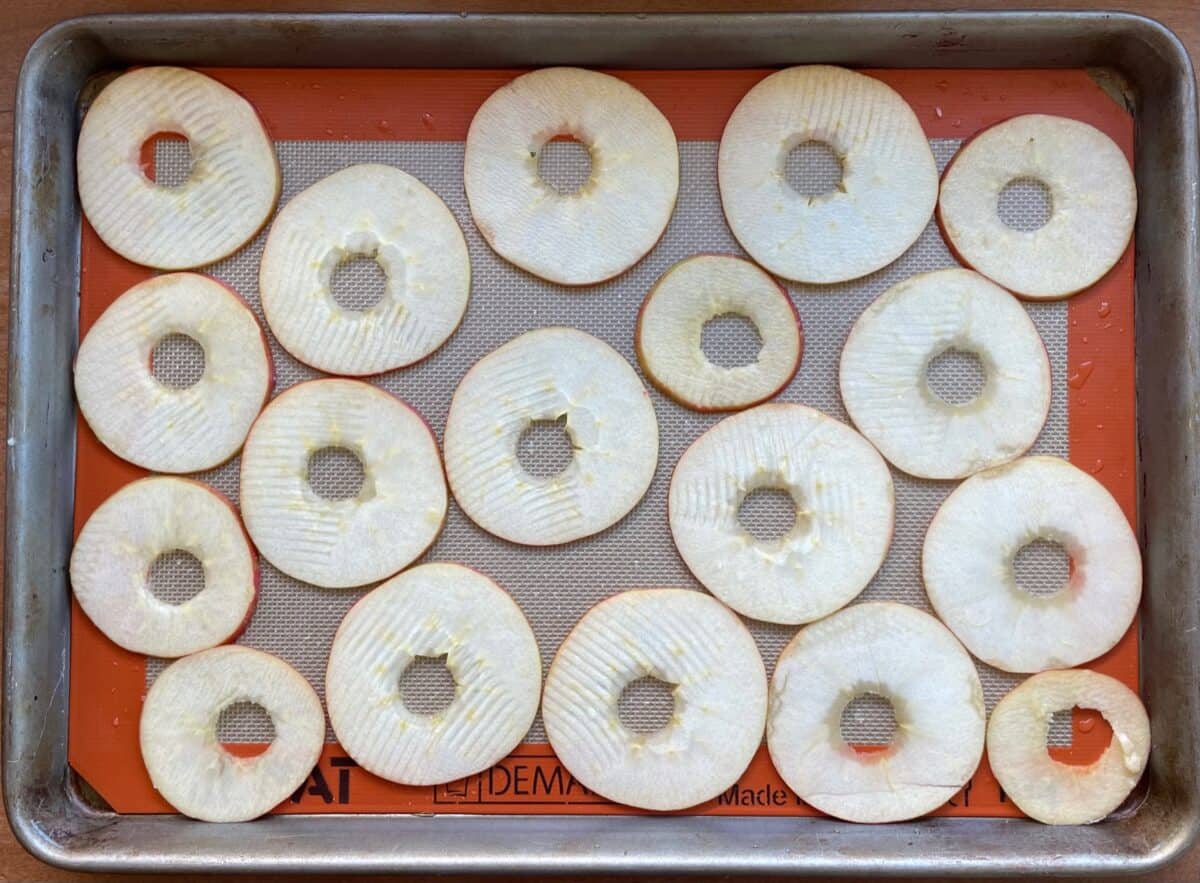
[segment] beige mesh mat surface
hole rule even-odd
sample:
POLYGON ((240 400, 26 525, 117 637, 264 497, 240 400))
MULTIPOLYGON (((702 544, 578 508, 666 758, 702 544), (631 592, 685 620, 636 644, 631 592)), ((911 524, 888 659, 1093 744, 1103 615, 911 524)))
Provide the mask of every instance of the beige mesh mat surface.
MULTIPOLYGON (((300 190, 357 161, 389 163, 413 174, 438 193, 458 218, 471 252, 473 283, 467 317, 449 342, 423 363, 372 379, 422 412, 440 438, 453 390, 474 361, 523 331, 549 325, 572 325, 607 341, 635 365, 633 334, 637 309, 650 286, 671 264, 699 252, 741 253, 724 221, 716 188, 716 142, 681 141, 681 184, 676 212, 663 239, 650 255, 630 271, 609 283, 581 290, 561 288, 528 275, 500 259, 483 243, 470 218, 461 182, 462 142, 341 142, 283 141, 276 144, 283 177, 282 205, 300 190)), ((512 594, 532 622, 546 666, 573 623, 594 603, 624 588, 677 586, 700 588, 674 550, 667 523, 666 500, 671 470, 683 450, 721 415, 697 415, 651 390, 660 425, 659 468, 647 495, 626 519, 595 537, 556 548, 524 548, 499 540, 476 527, 452 502, 443 534, 424 559, 461 561, 488 574, 512 594)), ((804 324, 805 346, 800 371, 778 399, 809 404, 846 421, 837 390, 837 365, 843 340, 862 309, 893 283, 916 273, 955 265, 932 221, 917 242, 898 262, 859 281, 831 286, 788 285, 804 324)), ((291 663, 323 694, 324 670, 331 638, 344 612, 368 590, 324 589, 294 581, 263 561, 261 593, 255 617, 239 642, 276 654, 291 663)), ((891 551, 879 573, 857 600, 896 600, 929 610, 920 579, 919 552, 928 521, 955 483, 916 480, 894 471, 897 519, 891 551)), ((1066 379, 1067 307, 1064 302, 1026 305, 1046 344, 1053 373, 1053 406, 1034 453, 1068 455, 1066 379)), ((207 270, 244 296, 262 321, 256 280, 265 232, 244 250, 207 270)), ((950 353, 931 369, 931 386, 948 401, 968 400, 980 384, 979 366, 972 357, 950 353)), ((382 289, 381 275, 371 260, 350 261, 335 275, 335 297, 346 306, 368 306, 382 289)), ((755 334, 735 321, 716 323, 705 333, 705 349, 717 363, 742 364, 757 350, 755 334)), ((846 738, 863 743, 884 743, 893 721, 886 702, 866 699, 856 702, 843 720, 846 738)), ((840 174, 836 161, 805 145, 789 159, 787 174, 799 190, 824 191, 840 174)), ((329 496, 350 495, 362 477, 354 459, 335 451, 324 454, 310 471, 315 488, 329 496)), ((1023 586, 1045 592, 1063 584, 1062 556, 1053 548, 1033 547, 1018 562, 1023 586)), ((432 662, 404 679, 405 700, 418 709, 444 703, 453 688, 432 662)), ((1002 216, 1014 226, 1031 225, 1047 211, 1041 186, 1027 183, 1011 187, 1001 203, 1002 216)), ((553 142, 540 165, 549 182, 567 190, 579 179, 586 156, 569 142, 553 142)), ((553 426, 539 427, 522 442, 522 458, 531 470, 557 471, 564 453, 553 426)), ((652 729, 664 710, 662 694, 651 687, 630 689, 622 701, 622 717, 636 727, 652 729)), ((779 499, 749 499, 741 516, 755 533, 777 533, 790 516, 779 499)), ((262 716, 236 709, 223 716, 221 735, 229 741, 266 741, 271 733, 262 716)), ((161 378, 182 382, 196 374, 195 351, 183 344, 156 352, 155 371, 161 378)), ((748 622, 769 670, 796 628, 748 622)), ((155 576, 156 591, 184 598, 195 573, 183 562, 167 562, 155 576)), ((296 361, 271 339, 277 375, 276 392, 319 374, 296 361)), ((182 141, 159 141, 156 162, 160 178, 177 179, 189 159, 182 141)), ((988 709, 1020 679, 979 664, 988 709)), ((239 464, 235 461, 200 477, 237 501, 239 464)), ((1060 715, 1051 729, 1051 744, 1070 743, 1069 717, 1060 715)), ((959 141, 931 140, 940 169, 951 158, 959 141)), ((531 743, 545 740, 540 718, 526 737, 531 743)), ((162 661, 150 660, 147 683, 162 670, 162 661)))

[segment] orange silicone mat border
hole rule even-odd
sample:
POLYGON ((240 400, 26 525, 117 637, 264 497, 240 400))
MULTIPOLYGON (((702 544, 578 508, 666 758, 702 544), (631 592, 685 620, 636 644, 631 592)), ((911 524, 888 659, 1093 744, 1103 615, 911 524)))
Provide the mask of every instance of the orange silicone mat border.
MULTIPOLYGON (((519 70, 441 70, 217 69, 204 71, 243 94, 255 105, 274 140, 463 140, 477 106, 519 70)), ((1131 247, 1110 274, 1068 304, 1068 415, 1071 461, 1095 475, 1114 495, 1133 524, 1136 514, 1133 312, 1134 277, 1131 247)), ((277 812, 403 812, 612 814, 638 812, 591 795, 562 768, 546 745, 522 745, 494 769, 455 783, 429 788, 405 787, 386 782, 358 769, 337 745, 329 744, 312 776, 277 812)), ((144 694, 145 660, 110 643, 73 604, 70 668, 69 762, 119 813, 171 812, 149 782, 138 749, 138 719, 144 694)), ((929 137, 963 138, 1017 113, 1057 113, 1086 121, 1112 136, 1132 161, 1133 119, 1082 70, 867 70, 896 89, 912 105, 929 137)), ((769 70, 697 70, 693 71, 611 71, 644 92, 669 118, 680 140, 717 140, 735 103, 769 70)), ((121 292, 153 272, 125 261, 106 248, 85 221, 82 227, 80 336, 121 292)), ((734 790, 685 814, 750 815, 816 815, 782 783, 762 748, 734 790)), ((99 504, 120 487, 146 473, 108 453, 80 418, 78 422, 75 533, 99 504)), ((967 787, 935 815, 1020 816, 1003 796, 985 760, 967 787)), ((1098 754, 1110 732, 1102 720, 1076 713, 1073 748, 1051 750, 1060 759, 1081 762, 1098 754)), ((1138 680, 1137 623, 1115 648, 1088 667, 1108 673, 1136 689, 1138 680)))

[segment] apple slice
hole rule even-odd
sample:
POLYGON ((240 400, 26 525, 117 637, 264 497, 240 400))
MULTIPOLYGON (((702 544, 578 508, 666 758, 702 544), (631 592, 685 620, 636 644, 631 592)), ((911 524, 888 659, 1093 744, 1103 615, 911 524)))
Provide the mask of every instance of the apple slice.
POLYGON ((1108 272, 1126 250, 1132 234, 1137 207, 1136 185, 1128 160, 1116 143, 1101 131, 1081 121, 1043 114, 1018 116, 984 130, 962 146, 943 175, 938 203, 938 220, 948 244, 962 262, 1022 297, 1041 300, 1067 297, 1090 286, 1108 272), (1049 190, 1052 208, 1047 224, 1031 232, 1012 228, 999 217, 998 203, 1002 189, 1021 178, 1039 181, 1049 190))
POLYGON ((207 277, 188 272, 153 277, 132 287, 115 300, 95 322, 79 346, 74 373, 75 389, 80 411, 99 440, 116 455, 148 470, 184 474, 214 468, 236 455, 272 388, 273 368, 266 339, 251 310, 233 290, 207 277), (154 348, 173 333, 187 335, 204 349, 204 371, 198 381, 185 388, 170 386, 155 378, 152 364, 154 348))
POLYGON ((532 274, 563 285, 591 285, 619 275, 651 251, 665 230, 674 210, 679 180, 678 147, 670 123, 645 95, 616 77, 578 68, 554 67, 523 74, 497 90, 478 108, 467 134, 464 163, 464 183, 472 215, 482 236, 501 257, 532 274), (591 157, 591 179, 575 193, 561 193, 541 178, 537 170, 538 153, 554 136, 569 135, 586 145, 591 157))
POLYGON ((541 328, 516 337, 477 362, 458 385, 451 403, 444 436, 447 475, 457 503, 480 527, 506 540, 527 545, 554 545, 589 536, 619 521, 640 501, 654 476, 658 452, 658 424, 649 396, 630 364, 606 343, 572 328, 541 328), (558 475, 539 479, 525 472, 516 456, 519 437, 533 422, 563 420, 574 451, 572 462, 558 475))
POLYGON ((1098 822, 1115 810, 1134 789, 1146 766, 1151 745, 1151 733, 1146 710, 1136 694, 1115 678, 1088 670, 1058 670, 1033 675, 1006 695, 994 708, 987 729, 987 750, 990 767, 1007 796, 1026 814, 1046 824, 1075 825, 1098 822), (1112 728, 1112 739, 1100 758, 1085 766, 1063 764, 1050 757, 1045 744, 1052 715, 1076 707, 1098 710, 1112 728))
POLYGON ((140 718, 140 743, 143 760, 155 789, 178 811, 195 819, 214 822, 245 821, 259 817, 289 797, 305 781, 320 757, 325 735, 325 720, 320 701, 309 683, 290 665, 271 655, 242 646, 227 646, 204 651, 174 662, 157 677, 146 696, 140 718), (276 736, 266 752, 253 757, 234 756, 218 743, 217 726, 221 711, 242 701, 257 704, 270 715, 276 736))
POLYGON ((725 418, 698 438, 678 460, 669 490, 669 523, 676 546, 689 569, 712 593, 743 615, 768 622, 799 624, 823 617, 848 603, 865 587, 881 565, 890 544, 894 518, 894 492, 890 473, 882 458, 861 435, 818 410, 795 404, 768 404, 725 418), (766 488, 785 490, 795 503, 796 522, 785 535, 774 541, 756 540, 739 522, 738 511, 749 493, 766 488))
POLYGON ((851 330, 840 358, 839 381, 842 400, 853 423, 895 467, 914 476, 937 479, 960 478, 1019 457, 1034 444, 1047 418, 1051 402, 1051 373, 1046 350, 1035 325, 1017 299, 975 272, 956 268, 919 274, 894 285, 865 310, 851 330), (987 378, 982 392, 967 404, 949 404, 930 389, 925 373, 931 361, 948 350, 971 352, 978 356, 987 378))
POLYGON ((910 606, 891 602, 859 603, 803 629, 781 653, 772 680, 767 736, 769 751, 776 770, 801 799, 823 812, 847 821, 877 823, 906 820, 923 815, 944 804, 971 778, 981 759, 985 733, 985 709, 982 687, 973 662, 954 636, 934 618, 910 606), (859 753, 840 736, 841 714, 852 700, 870 692, 891 701, 896 721, 895 737, 885 750, 859 753))
POLYGON ((247 530, 258 549, 276 568, 294 578, 327 588, 354 587, 381 580, 404 568, 428 548, 440 532, 447 509, 446 487, 436 441, 423 417, 396 396, 361 381, 330 379, 301 383, 280 394, 264 410, 248 436, 241 460, 241 503, 247 530), (365 477, 357 494, 347 499, 327 499, 317 494, 308 478, 313 455, 330 448, 348 449, 360 462, 365 477))
POLYGON ((371 591, 348 612, 334 636, 325 681, 330 720, 341 746, 361 767, 382 778, 408 785, 432 785, 456 780, 486 769, 501 760, 525 737, 538 709, 541 684, 541 662, 536 640, 521 610, 506 592, 485 576, 472 569, 449 563, 431 563, 412 568, 371 591), (456 683, 456 695, 445 709, 431 716, 408 709, 397 686, 403 673, 416 657, 443 657, 456 683))
POLYGON ((764 666, 750 632, 731 611, 704 593, 680 589, 627 590, 596 605, 581 618, 559 649, 548 671, 542 709, 547 736, 557 757, 578 781, 605 798, 632 806, 654 810, 680 810, 716 797, 739 780, 761 742, 767 707, 767 684, 764 666), (618 718, 617 703, 626 685, 648 676, 672 685, 676 710, 666 727, 649 734, 632 733, 618 718))
POLYGON ((256 603, 258 578, 256 560, 231 503, 216 491, 196 481, 171 477, 149 477, 124 486, 94 511, 82 528, 71 555, 70 574, 74 595, 92 622, 113 642, 132 652, 168 658, 187 655, 234 639, 248 623, 256 603), (204 570, 204 589, 178 606, 159 600, 149 589, 149 570, 158 557, 179 549, 196 556, 204 570))
POLYGON ((277 339, 295 358, 324 372, 352 375, 371 375, 411 364, 437 350, 457 328, 466 310, 470 287, 470 262, 465 239, 453 215, 438 196, 413 176, 385 164, 352 165, 321 180, 290 200, 277 216, 268 235, 260 268, 259 286, 264 314, 277 339), (331 290, 332 275, 339 264, 357 255, 374 258, 387 276, 386 293, 376 305, 364 310, 347 309, 335 302, 331 290))
POLYGON ((1100 656, 1114 646, 1127 631, 1137 611, 1142 585, 1141 557, 1137 541, 1120 506, 1098 481, 1063 459, 1039 456, 1026 458, 972 476, 947 497, 931 523, 924 541, 922 564, 926 591, 937 613, 976 657, 1004 671, 1030 672, 1075 666, 1100 656), (1012 564, 1020 549, 1038 539, 1060 543, 1071 560, 1071 574, 1062 589, 1050 595, 1033 595, 1018 588, 1012 564))
POLYGON ((231 89, 203 74, 177 67, 144 67, 124 73, 106 86, 87 111, 79 135, 77 158, 78 187, 84 215, 107 246, 135 263, 168 270, 193 268, 213 263, 237 251, 256 234, 273 212, 280 192, 280 172, 272 143, 252 105, 231 89), (145 176, 139 160, 143 143, 160 133, 176 133, 188 139, 193 160, 190 177, 178 187, 160 186, 145 176))
POLYGON ((649 380, 664 393, 684 406, 701 411, 739 410, 772 397, 790 382, 799 366, 803 345, 801 320, 785 289, 752 263, 729 255, 697 255, 675 264, 655 283, 642 304, 635 334, 638 357, 649 380), (708 320, 727 314, 740 315, 752 321, 762 340, 762 347, 754 362, 738 367, 721 367, 709 361, 701 346, 703 327, 708 320))
POLYGON ((938 177, 934 157, 917 117, 899 94, 877 79, 839 67, 812 65, 787 68, 765 77, 742 98, 725 127, 719 149, 718 172, 721 201, 731 231, 750 256, 774 275, 806 283, 834 283, 862 277, 891 263, 917 240, 931 218, 937 197, 938 177), (825 143, 840 160, 842 181, 828 194, 803 196, 785 180, 785 163, 792 148, 811 142, 825 143))

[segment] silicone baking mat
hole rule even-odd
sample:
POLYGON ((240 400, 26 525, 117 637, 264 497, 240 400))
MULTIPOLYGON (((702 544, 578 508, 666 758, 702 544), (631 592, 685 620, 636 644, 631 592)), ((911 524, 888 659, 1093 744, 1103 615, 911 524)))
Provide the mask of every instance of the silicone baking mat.
MULTIPOLYGON (((669 118, 680 141, 681 177, 678 205, 666 234, 644 261, 613 281, 584 290, 559 288, 501 261, 483 242, 471 220, 461 182, 463 139, 476 107, 518 71, 330 70, 206 70, 253 102, 276 143, 283 179, 281 205, 301 190, 344 166, 366 161, 392 164, 420 178, 446 201, 466 234, 472 262, 472 295, 465 322, 447 344, 421 364, 372 378, 422 411, 440 437, 454 386, 474 361, 522 331, 548 325, 573 325, 605 339, 635 365, 633 331, 638 306, 656 278, 676 261, 699 252, 741 253, 722 217, 716 185, 716 152, 723 125, 739 98, 769 71, 613 71, 647 94, 669 118)), ((721 415, 696 415, 652 391, 661 434, 659 469, 646 496, 628 517, 600 535, 564 546, 532 550, 502 542, 474 526, 452 502, 445 530, 424 560, 457 560, 479 569, 506 587, 530 617, 546 664, 569 629, 592 604, 625 588, 697 585, 671 545, 665 506, 670 473, 681 452, 721 415)), ((1101 282, 1066 302, 1026 305, 1047 346, 1053 370, 1052 413, 1034 451, 1066 456, 1107 485, 1132 521, 1135 514, 1133 343, 1133 264, 1129 252, 1101 282)), ((546 743, 539 718, 519 749, 493 769, 451 784, 418 789, 385 782, 357 768, 332 739, 309 779, 278 812, 634 813, 591 794, 560 767, 546 743)), ((170 812, 148 781, 138 751, 138 715, 144 692, 165 663, 128 653, 108 642, 75 606, 72 621, 69 748, 72 767, 118 812, 170 812)), ((1057 113, 1086 121, 1105 131, 1132 155, 1132 120, 1084 71, 881 71, 869 71, 898 90, 917 112, 941 168, 972 132, 1021 112, 1057 113)), ((865 278, 835 286, 788 285, 805 327, 802 369, 778 399, 808 404, 846 420, 837 392, 836 363, 847 332, 863 308, 892 284, 915 273, 955 264, 932 221, 916 244, 894 264, 865 278)), ((264 561, 259 606, 241 641, 288 659, 321 693, 329 642, 342 615, 366 590, 324 590, 287 578, 264 561)), ((918 481, 896 472, 897 528, 888 559, 858 600, 894 599, 929 610, 920 579, 919 552, 927 523, 954 483, 918 481)), ((691 814, 813 815, 778 779, 763 748, 737 786, 691 814)), ((117 296, 152 272, 124 261, 105 248, 84 222, 80 334, 117 296)), ((79 420, 75 530, 108 495, 142 473, 105 450, 79 420)), ((1101 718, 1078 712, 1057 718, 1050 735, 1052 755, 1078 763, 1096 756, 1110 734, 1101 718)), ((1016 815, 983 761, 972 781, 939 815, 1016 815)), ((265 233, 238 253, 205 270, 238 290, 258 313, 257 270, 265 233)), ((233 752, 253 754, 271 737, 266 716, 237 708, 222 721, 221 736, 233 752)), ((886 702, 866 700, 854 703, 843 730, 856 745, 885 741, 890 714, 886 702)), ((367 305, 379 278, 369 260, 347 264, 335 280, 335 295, 348 305, 367 305)), ((753 331, 725 321, 705 335, 713 360, 736 361, 754 353, 753 331)), ((1023 184, 1004 196, 999 211, 1014 226, 1034 226, 1046 208, 1037 184, 1023 184)), ((950 357, 933 366, 931 381, 948 399, 968 395, 977 369, 968 357, 950 357)), ((811 148, 789 160, 787 174, 800 189, 824 190, 837 168, 811 148)), ((586 169, 586 158, 567 141, 546 148, 540 168, 547 180, 565 185, 586 169)), ((198 576, 181 555, 154 568, 154 587, 170 600, 183 599, 198 576)), ((1091 666, 1137 687, 1136 625, 1115 649, 1091 666)), ((181 142, 159 141, 145 157, 163 182, 185 178, 189 156, 181 142)), ((181 381, 200 370, 200 354, 177 341, 155 355, 159 377, 181 381)), ((1062 564, 1047 548, 1034 549, 1019 563, 1037 590, 1062 580, 1062 564)), ((355 462, 333 457, 313 473, 322 493, 335 494, 357 482, 355 462)), ((636 689, 622 702, 625 719, 649 726, 663 710, 662 694, 636 689)), ((795 628, 748 622, 769 670, 795 628)), ((318 373, 297 363, 272 340, 277 392, 318 373)), ((432 707, 449 693, 446 681, 424 676, 404 684, 407 701, 432 707)), ((988 708, 1021 679, 979 665, 988 708)), ((558 455, 552 432, 531 437, 531 469, 550 465, 558 455)), ((237 461, 198 477, 237 499, 237 461)), ((754 529, 768 530, 780 515, 767 497, 745 515, 754 529)))

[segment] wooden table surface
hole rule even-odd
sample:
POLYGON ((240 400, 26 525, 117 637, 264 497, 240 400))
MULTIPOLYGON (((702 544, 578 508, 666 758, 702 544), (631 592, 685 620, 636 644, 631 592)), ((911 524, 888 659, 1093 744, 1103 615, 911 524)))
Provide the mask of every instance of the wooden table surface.
MULTIPOLYGON (((384 0, 314 3, 301 0, 272 0, 268 2, 225 0, 192 3, 187 0, 7 0, 3 8, 4 23, 0 35, 0 140, 0 242, 9 242, 13 106, 16 75, 26 50, 39 33, 57 21, 84 14, 128 12, 269 10, 274 11, 356 10, 397 11, 553 11, 608 12, 658 11, 682 12, 776 10, 803 11, 881 9, 889 5, 885 2, 797 0, 777 2, 719 3, 701 0, 647 3, 606 0, 587 2, 497 0, 407 3, 384 0)), ((1155 17, 1172 28, 1185 42, 1193 59, 1200 58, 1200 2, 1196 0, 1147 0, 1143 3, 1116 3, 1107 5, 1155 17)), ((0 880, 115 880, 123 878, 66 873, 49 868, 31 857, 16 843, 6 823, 0 827, 0 880)), ((1149 879, 1173 883, 1200 881, 1200 848, 1194 848, 1182 861, 1149 879)), ((937 2, 918 2, 905 7, 921 9, 1004 8, 1002 3, 973 2, 969 0, 941 0, 937 2)), ((1017 6, 1025 8, 1086 8, 1104 3, 1022 0, 1017 6)), ((7 284, 3 296, 5 303, 0 312, 0 348, 7 348, 7 284)), ((0 275, 8 276, 9 254, 7 247, 0 247, 0 275)), ((0 383, 0 406, 6 399, 7 383, 0 383)), ((6 370, 7 352, 0 359, 0 371, 6 370)), ((4 474, 0 471, 0 492, 3 488, 4 474)))

